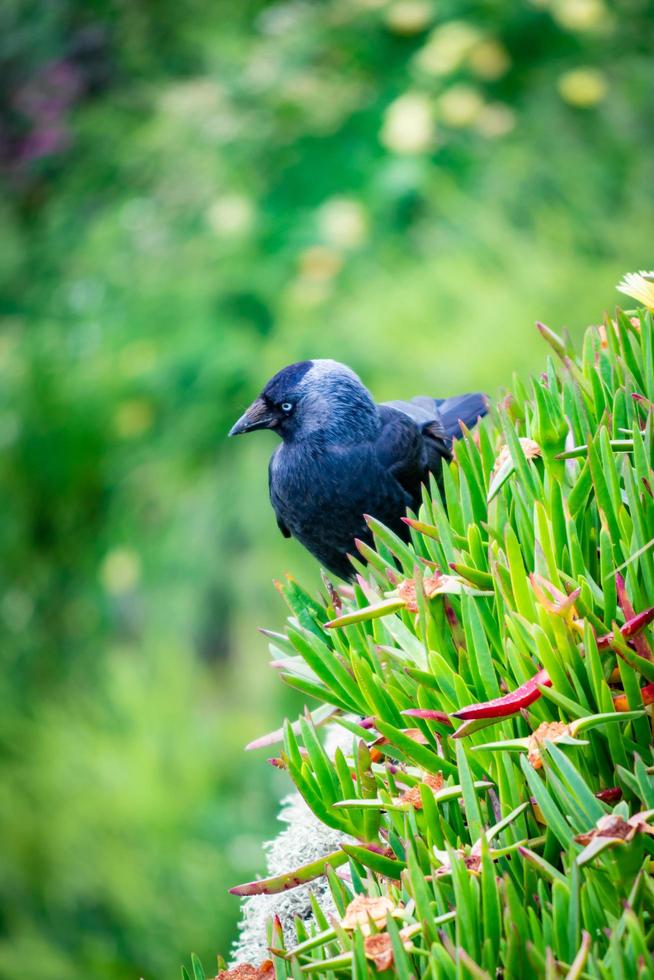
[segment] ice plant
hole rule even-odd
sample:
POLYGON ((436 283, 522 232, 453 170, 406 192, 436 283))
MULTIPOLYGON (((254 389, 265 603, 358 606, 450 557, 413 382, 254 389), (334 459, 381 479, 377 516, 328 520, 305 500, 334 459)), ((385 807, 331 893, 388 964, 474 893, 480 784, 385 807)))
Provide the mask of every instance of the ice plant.
MULTIPOLYGON (((642 612, 634 615, 620 628, 619 632, 624 639, 633 639, 633 644, 640 654, 649 660, 652 660, 652 653, 646 640, 641 641, 640 633, 654 620, 654 607, 650 607, 642 612)), ((597 638, 598 649, 605 649, 611 646, 615 639, 615 634, 612 632, 597 638)))
POLYGON ((470 705, 459 709, 452 713, 454 717, 464 720, 489 719, 498 719, 510 716, 529 706, 541 696, 539 685, 549 687, 552 683, 547 671, 541 669, 531 678, 515 690, 495 699, 470 705))
MULTIPOLYGON (((602 713, 575 720, 569 723, 558 721, 544 721, 527 737, 481 744, 474 747, 473 751, 491 750, 512 751, 525 751, 528 762, 535 769, 541 769, 543 765, 543 748, 547 743, 571 745, 588 745, 588 741, 577 739, 577 735, 594 727, 627 719, 624 714, 619 714, 616 708, 616 712, 602 713)), ((630 718, 641 717, 642 711, 627 712, 630 718)))
POLYGON ((265 879, 260 879, 235 886, 229 890, 231 894, 242 896, 264 894, 268 895, 286 891, 307 883, 325 874, 329 865, 334 869, 347 862, 347 856, 343 851, 338 850, 315 861, 290 871, 288 873, 265 879))
POLYGON ((553 584, 542 576, 532 572, 529 577, 537 601, 549 612, 566 618, 571 621, 577 618, 575 603, 581 593, 580 587, 573 590, 569 595, 556 588, 553 584))
MULTIPOLYGON (((249 747, 277 746, 274 757, 332 840, 321 859, 235 888, 273 905, 311 881, 329 882, 331 911, 307 900, 307 912, 294 922, 282 905, 261 960, 271 955, 277 980, 304 976, 373 978, 382 970, 402 978, 421 977, 627 977, 651 973, 654 911, 650 858, 653 854, 654 760, 651 713, 654 702, 654 330, 649 309, 637 314, 617 312, 608 330, 588 329, 579 355, 568 338, 539 325, 551 354, 543 374, 517 386, 475 433, 463 433, 440 485, 426 488, 420 512, 406 517, 407 540, 370 518, 374 547, 363 543, 353 559, 358 579, 344 591, 325 580, 322 597, 315 598, 290 579, 278 586, 291 611, 286 631, 269 636, 277 676, 304 697, 309 711, 249 747), (339 729, 339 739, 324 739, 325 726, 339 729)), ((623 286, 654 310, 654 274, 630 275, 623 286)))
MULTIPOLYGON (((648 706, 654 704, 654 684, 647 684, 639 689, 639 694, 642 700, 643 705, 648 706)), ((613 694, 613 704, 616 711, 623 712, 629 710, 629 701, 625 693, 613 694)))

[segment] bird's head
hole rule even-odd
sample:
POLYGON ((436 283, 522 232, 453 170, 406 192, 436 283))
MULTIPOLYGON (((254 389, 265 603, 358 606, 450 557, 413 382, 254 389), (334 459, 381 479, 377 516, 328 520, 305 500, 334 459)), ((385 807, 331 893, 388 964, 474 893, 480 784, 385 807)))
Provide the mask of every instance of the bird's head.
POLYGON ((230 430, 231 436, 266 428, 275 430, 285 442, 321 434, 343 441, 354 441, 374 432, 379 423, 377 409, 372 397, 356 374, 345 365, 335 361, 318 359, 299 362, 284 368, 271 378, 257 398, 230 430))

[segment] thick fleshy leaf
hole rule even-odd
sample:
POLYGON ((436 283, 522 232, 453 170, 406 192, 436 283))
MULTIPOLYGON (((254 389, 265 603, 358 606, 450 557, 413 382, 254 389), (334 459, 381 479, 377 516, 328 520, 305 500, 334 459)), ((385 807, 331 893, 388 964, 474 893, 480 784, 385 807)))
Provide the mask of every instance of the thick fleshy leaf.
POLYGON ((337 867, 347 862, 347 855, 341 849, 284 874, 265 879, 260 879, 229 888, 231 894, 242 896, 265 894, 274 894, 292 889, 320 877, 326 873, 326 866, 337 867))

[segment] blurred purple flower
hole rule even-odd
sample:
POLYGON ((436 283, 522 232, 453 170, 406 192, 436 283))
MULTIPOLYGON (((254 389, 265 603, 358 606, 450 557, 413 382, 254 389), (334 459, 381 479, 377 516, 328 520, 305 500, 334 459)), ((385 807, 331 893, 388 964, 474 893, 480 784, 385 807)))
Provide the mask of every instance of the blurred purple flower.
POLYGON ((19 118, 22 134, 15 142, 12 155, 14 164, 19 167, 33 161, 58 154, 67 149, 71 142, 71 135, 67 125, 66 113, 83 92, 83 81, 77 68, 68 62, 61 60, 48 63, 32 78, 17 89, 12 100, 12 109, 19 118))

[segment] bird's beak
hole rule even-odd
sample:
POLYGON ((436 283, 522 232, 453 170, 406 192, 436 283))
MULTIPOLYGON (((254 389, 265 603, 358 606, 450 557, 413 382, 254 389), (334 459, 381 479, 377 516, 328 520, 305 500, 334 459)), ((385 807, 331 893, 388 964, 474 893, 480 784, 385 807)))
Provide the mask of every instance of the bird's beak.
POLYGON ((228 434, 230 437, 256 430, 264 428, 273 428, 277 423, 277 418, 262 398, 257 398, 253 403, 239 419, 230 430, 228 434))

